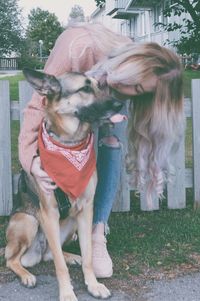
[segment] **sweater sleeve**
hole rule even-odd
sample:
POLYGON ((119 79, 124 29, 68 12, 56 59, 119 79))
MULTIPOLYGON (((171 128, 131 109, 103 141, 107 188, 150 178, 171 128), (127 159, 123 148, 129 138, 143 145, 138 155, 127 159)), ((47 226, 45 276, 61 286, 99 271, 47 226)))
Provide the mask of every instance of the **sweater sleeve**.
POLYGON ((35 92, 32 97, 31 101, 28 104, 23 113, 23 123, 20 132, 18 140, 19 159, 24 170, 28 173, 30 173, 33 157, 37 155, 37 142, 39 126, 41 121, 44 116, 44 110, 42 106, 42 97, 41 97, 35 92))
MULTIPOLYGON (((64 73, 65 72, 84 72, 88 70, 95 64, 94 55, 94 51, 91 39, 89 35, 82 29, 73 28, 75 29, 66 30, 59 36, 56 42, 54 47, 51 52, 44 69, 45 72, 56 76, 64 73)), ((19 159, 24 170, 28 173, 30 173, 33 157, 37 155, 38 143, 38 134, 39 128, 41 121, 45 114, 44 108, 42 104, 42 97, 35 92, 33 95, 31 100, 28 104, 23 113, 23 122, 18 141, 19 155, 19 159)))

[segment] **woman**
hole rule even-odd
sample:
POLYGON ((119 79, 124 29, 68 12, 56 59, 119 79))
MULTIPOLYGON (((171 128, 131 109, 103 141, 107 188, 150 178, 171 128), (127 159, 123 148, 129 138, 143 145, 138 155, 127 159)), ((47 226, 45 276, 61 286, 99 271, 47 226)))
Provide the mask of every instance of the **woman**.
MULTIPOLYGON (((133 176, 133 180, 139 190, 147 185, 147 198, 151 200, 151 195, 156 192, 160 197, 162 194, 164 181, 169 173, 169 161, 170 155, 179 139, 183 129, 182 69, 178 57, 171 51, 154 43, 137 44, 125 37, 117 35, 99 24, 78 24, 67 28, 58 38, 44 69, 45 72, 56 75, 71 71, 84 72, 98 80, 101 85, 108 88, 110 93, 121 99, 131 98, 129 122, 129 153, 128 168, 133 176)), ((97 164, 98 176, 98 184, 95 199, 94 211, 93 244, 93 267, 97 277, 110 277, 112 273, 112 261, 107 251, 105 235, 107 231, 107 223, 118 188, 121 168, 123 150, 120 141, 125 132, 126 121, 118 124, 110 135, 105 137, 100 129, 100 135, 97 164)), ((33 175, 43 190, 47 193, 56 187, 46 173, 41 169, 40 160, 37 154, 37 139, 39 124, 44 115, 42 100, 35 92, 24 113, 24 121, 19 138, 19 157, 25 171, 33 175)))

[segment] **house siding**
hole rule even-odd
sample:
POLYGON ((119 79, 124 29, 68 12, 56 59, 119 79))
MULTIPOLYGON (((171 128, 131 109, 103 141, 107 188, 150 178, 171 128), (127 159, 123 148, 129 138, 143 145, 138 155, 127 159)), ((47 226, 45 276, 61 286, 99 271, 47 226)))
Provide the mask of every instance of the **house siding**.
POLYGON ((182 13, 181 16, 173 16, 166 18, 163 15, 163 10, 166 4, 170 0, 164 0, 159 2, 156 6, 152 7, 138 7, 134 7, 133 2, 127 0, 121 1, 111 0, 107 0, 103 8, 99 9, 98 13, 93 13, 91 20, 94 22, 100 22, 114 31, 131 37, 136 41, 144 42, 149 41, 156 42, 162 45, 166 45, 167 47, 166 41, 169 40, 169 41, 178 40, 180 37, 180 31, 168 32, 164 31, 162 27, 156 27, 154 22, 162 22, 171 23, 175 22, 179 24, 183 23, 183 18, 190 18, 189 14, 185 13, 182 13))

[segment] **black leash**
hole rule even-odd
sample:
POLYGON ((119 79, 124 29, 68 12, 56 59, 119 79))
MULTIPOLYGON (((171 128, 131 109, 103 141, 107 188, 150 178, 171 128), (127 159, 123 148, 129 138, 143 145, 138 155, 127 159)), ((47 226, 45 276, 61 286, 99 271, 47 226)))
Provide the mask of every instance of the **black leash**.
POLYGON ((71 204, 67 195, 66 195, 59 187, 54 190, 55 199, 56 198, 61 219, 65 219, 69 214, 69 209, 71 208, 71 204))

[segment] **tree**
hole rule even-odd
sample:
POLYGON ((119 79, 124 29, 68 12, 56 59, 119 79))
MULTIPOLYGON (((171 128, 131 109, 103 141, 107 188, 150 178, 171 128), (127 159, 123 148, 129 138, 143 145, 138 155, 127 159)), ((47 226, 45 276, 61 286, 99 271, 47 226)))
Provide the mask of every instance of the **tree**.
POLYGON ((58 19, 54 13, 49 13, 48 11, 40 9, 41 8, 31 9, 29 16, 28 17, 29 21, 26 33, 27 40, 29 41, 32 54, 35 55, 41 55, 40 51, 42 50, 42 55, 44 56, 48 56, 55 43, 55 41, 64 29, 63 28, 58 20, 58 19))
POLYGON ((163 12, 164 16, 167 17, 176 16, 180 17, 184 13, 188 13, 191 18, 183 18, 183 23, 179 24, 175 22, 167 24, 161 23, 156 23, 156 25, 162 26, 165 30, 169 32, 179 30, 181 35, 180 39, 170 42, 172 45, 176 47, 180 54, 185 54, 200 53, 200 0, 177 0, 175 1, 171 1, 166 7, 163 12))
POLYGON ((84 22, 85 18, 83 9, 82 7, 78 5, 74 5, 71 10, 70 14, 69 15, 69 22, 84 22))
POLYGON ((97 7, 101 7, 100 8, 105 4, 106 0, 95 0, 97 7))
POLYGON ((14 51, 15 52, 20 52, 22 33, 23 29, 20 20, 21 16, 21 12, 18 6, 18 0, 0 0, 0 29, 1 27, 0 34, 0 56, 4 56, 9 54, 14 51))

